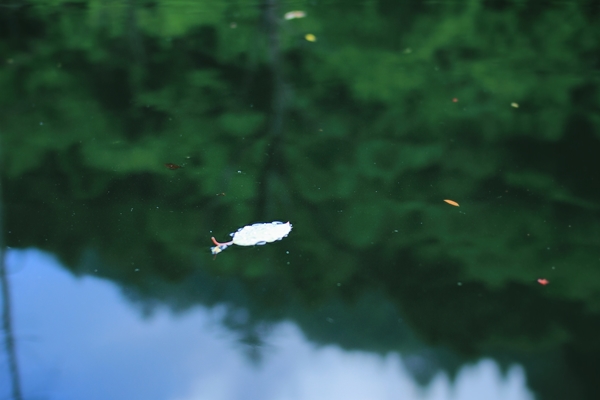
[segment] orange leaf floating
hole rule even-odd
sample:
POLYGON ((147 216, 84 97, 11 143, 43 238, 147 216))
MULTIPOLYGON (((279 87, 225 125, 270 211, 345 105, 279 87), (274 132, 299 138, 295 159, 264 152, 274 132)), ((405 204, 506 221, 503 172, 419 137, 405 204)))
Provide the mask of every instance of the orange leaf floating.
POLYGON ((542 285, 546 285, 550 282, 548 280, 544 278, 541 278, 537 280, 538 283, 542 285))
POLYGON ((164 164, 168 169, 173 170, 175 170, 183 167, 181 166, 176 164, 170 163, 166 163, 164 164))
POLYGON ((454 206, 459 207, 459 204, 456 202, 452 200, 444 199, 446 200, 442 200, 445 202, 449 204, 454 206))

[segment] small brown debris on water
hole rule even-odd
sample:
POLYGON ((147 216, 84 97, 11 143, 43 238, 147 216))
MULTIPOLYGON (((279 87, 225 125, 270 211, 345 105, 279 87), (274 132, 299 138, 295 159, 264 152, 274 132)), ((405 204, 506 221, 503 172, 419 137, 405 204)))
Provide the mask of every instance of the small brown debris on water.
POLYGON ((180 168, 182 168, 182 166, 176 164, 170 163, 165 163, 164 166, 171 170, 176 170, 180 168))

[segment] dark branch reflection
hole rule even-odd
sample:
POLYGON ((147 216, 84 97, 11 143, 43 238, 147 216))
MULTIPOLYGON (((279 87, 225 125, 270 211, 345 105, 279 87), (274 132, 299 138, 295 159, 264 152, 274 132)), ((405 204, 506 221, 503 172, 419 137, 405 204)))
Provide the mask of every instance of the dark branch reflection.
MULTIPOLYGON (((7 355, 9 378, 12 387, 10 391, 12 399, 19 400, 23 398, 21 393, 20 378, 17 359, 14 336, 13 332, 11 310, 11 303, 9 285, 5 261, 2 215, 2 204, 0 199, 0 284, 2 295, 2 329, 4 333, 4 345, 7 355)), ((1 185, 0 192, 1 194, 1 185)))

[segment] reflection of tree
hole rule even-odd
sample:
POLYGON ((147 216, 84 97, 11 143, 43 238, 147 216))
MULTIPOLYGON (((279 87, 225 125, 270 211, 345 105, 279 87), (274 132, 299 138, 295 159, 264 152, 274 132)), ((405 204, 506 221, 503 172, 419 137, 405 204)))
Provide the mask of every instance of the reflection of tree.
POLYGON ((237 333, 237 341, 240 346, 250 361, 256 364, 259 364, 263 358, 268 343, 267 339, 272 330, 272 323, 253 319, 252 320, 248 319, 243 321, 237 321, 231 320, 231 312, 223 319, 223 325, 237 333))
POLYGON ((268 146, 259 180, 261 184, 257 197, 257 210, 261 218, 268 218, 277 214, 275 207, 276 199, 288 200, 288 189, 284 182, 285 161, 282 155, 283 150, 284 118, 287 106, 287 100, 285 90, 285 80, 283 71, 282 58, 280 20, 278 4, 278 0, 264 0, 262 7, 267 43, 267 64, 270 70, 271 88, 271 106, 267 136, 268 146))
POLYGON ((2 293, 2 330, 4 334, 4 347, 7 355, 8 367, 10 382, 12 388, 11 393, 12 399, 17 400, 22 400, 20 377, 13 328, 12 323, 10 290, 5 260, 4 228, 3 219, 2 189, 0 185, 0 290, 2 293))

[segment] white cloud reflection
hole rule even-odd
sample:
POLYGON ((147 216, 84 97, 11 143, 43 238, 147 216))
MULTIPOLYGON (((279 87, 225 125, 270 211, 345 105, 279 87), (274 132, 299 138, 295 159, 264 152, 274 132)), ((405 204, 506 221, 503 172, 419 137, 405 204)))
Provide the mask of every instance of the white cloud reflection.
POLYGON ((455 382, 451 383, 446 375, 439 373, 425 390, 415 383, 396 354, 385 357, 365 352, 343 350, 335 346, 317 347, 306 340, 299 329, 292 323, 282 323, 272 332, 262 361, 257 365, 248 360, 231 334, 217 323, 220 314, 219 310, 195 309, 182 315, 174 316, 165 309, 159 309, 151 319, 142 319, 138 310, 131 306, 112 283, 91 277, 75 278, 68 274, 53 257, 36 250, 16 251, 8 252, 8 266, 14 273, 9 276, 12 291, 15 332, 25 398, 42 398, 50 400, 110 399, 179 400, 276 400, 355 399, 452 400, 498 399, 527 400, 535 398, 527 389, 523 369, 514 365, 504 377, 493 360, 484 360, 461 370, 455 382))

